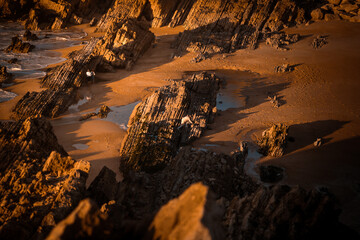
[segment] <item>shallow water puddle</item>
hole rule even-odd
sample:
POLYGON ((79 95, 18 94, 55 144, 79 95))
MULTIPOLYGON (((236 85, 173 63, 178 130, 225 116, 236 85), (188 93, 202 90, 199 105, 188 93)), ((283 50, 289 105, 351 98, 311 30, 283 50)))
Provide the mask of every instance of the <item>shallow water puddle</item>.
POLYGON ((246 174, 255 179, 258 181, 260 181, 260 177, 256 170, 257 166, 256 167, 256 163, 263 155, 258 152, 256 147, 249 146, 248 153, 248 154, 245 160, 245 164, 244 169, 246 174))
POLYGON ((16 94, 11 92, 5 91, 1 89, 0 90, 0 103, 3 102, 9 101, 16 97, 18 95, 16 94))
POLYGON ((72 146, 77 150, 85 150, 89 148, 89 146, 85 144, 73 144, 72 146))
POLYGON ((72 105, 68 108, 70 112, 77 112, 79 111, 79 107, 83 105, 91 100, 91 96, 85 96, 84 98, 79 100, 77 103, 72 105))
MULTIPOLYGON (((119 106, 113 106, 109 108, 113 111, 111 111, 106 118, 102 119, 103 120, 112 122, 120 126, 123 130, 127 130, 128 128, 128 124, 127 126, 130 117, 136 105, 140 103, 142 101, 138 101, 127 105, 119 106)), ((95 110, 98 112, 100 108, 99 108, 95 110)))
POLYGON ((239 99, 232 93, 228 91, 225 90, 227 89, 223 89, 217 94, 216 107, 217 109, 223 111, 225 111, 231 108, 239 108, 243 106, 243 105, 239 99))

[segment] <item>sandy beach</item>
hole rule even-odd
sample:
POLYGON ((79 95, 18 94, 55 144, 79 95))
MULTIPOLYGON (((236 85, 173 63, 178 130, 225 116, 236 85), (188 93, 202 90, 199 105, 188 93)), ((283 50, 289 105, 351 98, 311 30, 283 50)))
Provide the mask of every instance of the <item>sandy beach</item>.
MULTIPOLYGON (((265 157, 256 160, 256 164, 273 164, 284 168, 287 176, 279 184, 299 185, 306 188, 325 186, 338 197, 343 210, 340 220, 360 232, 360 224, 356 219, 360 213, 360 176, 358 172, 360 165, 357 149, 360 145, 360 103, 358 93, 360 89, 360 31, 359 24, 340 21, 315 23, 287 29, 287 33, 299 33, 303 38, 297 43, 290 45, 290 51, 278 51, 262 42, 257 50, 239 50, 234 53, 216 55, 199 63, 189 63, 195 55, 190 53, 172 60, 174 50, 170 46, 177 33, 183 31, 183 27, 153 29, 157 42, 140 59, 131 71, 119 70, 112 73, 96 73, 96 83, 80 88, 79 98, 88 100, 81 105, 71 108, 63 115, 51 121, 59 142, 74 159, 91 161, 91 168, 88 186, 104 165, 116 172, 118 180, 122 180, 119 170, 119 150, 126 131, 120 124, 104 119, 93 118, 85 121, 77 121, 82 114, 95 111, 103 105, 115 108, 128 105, 140 101, 155 89, 168 83, 168 79, 180 79, 186 72, 199 71, 213 71, 227 81, 226 88, 220 91, 230 99, 218 104, 229 104, 233 107, 220 112, 203 137, 193 143, 194 148, 204 148, 217 152, 229 153, 237 148, 239 141, 249 141, 254 149, 257 137, 273 123, 284 123, 290 126, 289 134, 296 140, 289 143, 284 156, 279 158, 265 157), (311 47, 311 40, 319 34, 328 36, 328 45, 316 50, 311 47), (274 73, 274 67, 288 62, 296 69, 290 73, 274 73), (279 108, 274 108, 267 98, 271 93, 280 96, 282 104, 279 108), (320 137, 324 138, 324 144, 317 148, 313 146, 313 142, 320 137)), ((0 103, 0 119, 9 119, 11 109, 27 91, 41 91, 38 78, 26 80, 15 80, 15 85, 3 89, 19 95, 11 101, 0 103)), ((89 34, 87 38, 100 36, 85 24, 76 27, 84 30, 89 34)), ((81 46, 57 50, 65 57, 68 53, 81 47, 81 46)), ((123 113, 125 117, 131 113, 129 109, 123 113)))

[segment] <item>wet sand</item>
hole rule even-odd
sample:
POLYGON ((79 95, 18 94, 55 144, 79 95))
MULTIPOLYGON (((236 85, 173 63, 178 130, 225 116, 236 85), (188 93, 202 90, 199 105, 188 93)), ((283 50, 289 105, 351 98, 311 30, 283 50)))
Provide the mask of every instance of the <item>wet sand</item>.
MULTIPOLYGON (((279 51, 262 43, 257 50, 240 50, 231 54, 220 54, 199 63, 189 63, 194 54, 190 53, 176 59, 171 59, 174 50, 170 48, 170 44, 182 28, 171 29, 165 28, 153 30, 158 38, 154 48, 148 50, 131 71, 119 70, 113 73, 96 73, 96 83, 82 88, 79 92, 80 97, 89 96, 91 100, 78 107, 78 111, 70 110, 63 116, 52 121, 58 140, 74 159, 91 161, 92 166, 88 184, 94 179, 103 166, 107 166, 116 172, 119 180, 119 150, 122 140, 126 133, 121 127, 113 122, 94 118, 83 122, 76 121, 81 114, 94 111, 104 104, 110 107, 119 107, 139 101, 153 90, 168 83, 167 79, 180 79, 185 72, 192 71, 210 70, 227 79, 228 84, 225 92, 232 95, 230 101, 237 101, 239 107, 221 111, 203 137, 193 143, 194 147, 229 153, 237 147, 240 140, 254 142, 261 132, 272 124, 281 122, 290 125, 290 135, 296 140, 289 143, 284 156, 280 158, 263 157, 254 164, 272 164, 286 168, 286 178, 279 183, 303 186, 307 188, 325 186, 339 198, 343 211, 340 220, 360 232, 358 217, 360 213, 360 165, 357 149, 360 145, 360 103, 358 95, 360 88, 360 24, 334 21, 289 28, 287 32, 299 33, 305 38, 290 46, 290 51, 279 51), (315 50, 310 46, 311 40, 319 34, 328 35, 329 44, 320 49, 315 50), (295 72, 283 74, 274 74, 274 66, 286 63, 295 65, 295 72), (277 94, 283 104, 280 108, 274 108, 267 98, 268 94, 277 94), (324 144, 318 148, 313 147, 313 142, 319 137, 324 138, 324 144), (76 149, 77 144, 86 144, 88 149, 76 149)), ((8 114, 7 106, 14 103, 0 103, 0 115, 3 120, 8 114)), ((12 92, 19 93, 25 89, 25 85, 13 85, 12 92)))

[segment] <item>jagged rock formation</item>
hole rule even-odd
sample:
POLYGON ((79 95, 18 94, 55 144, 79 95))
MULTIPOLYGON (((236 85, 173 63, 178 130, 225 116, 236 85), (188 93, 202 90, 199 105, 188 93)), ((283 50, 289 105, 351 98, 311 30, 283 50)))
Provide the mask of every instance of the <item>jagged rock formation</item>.
POLYGON ((76 100, 76 90, 86 83, 86 70, 91 69, 101 68, 106 64, 111 63, 110 67, 131 67, 135 62, 150 46, 154 36, 149 32, 148 28, 143 27, 142 23, 134 20, 129 20, 124 23, 119 25, 114 25, 114 28, 110 29, 103 40, 94 38, 82 49, 71 54, 71 58, 63 64, 51 70, 47 74, 42 80, 42 86, 49 89, 39 92, 28 92, 16 105, 13 111, 13 119, 22 119, 32 116, 37 116, 54 117, 66 111, 71 104, 76 100))
POLYGON ((111 71, 113 67, 131 69, 134 64, 138 59, 151 45, 155 38, 154 34, 149 31, 149 26, 147 22, 138 21, 134 19, 129 19, 119 23, 114 22, 107 31, 103 39, 98 42, 93 54, 96 55, 101 56, 101 61, 98 67, 99 70, 111 71))
POLYGON ((32 116, 36 116, 55 117, 67 110, 67 109, 74 101, 76 97, 76 89, 82 86, 85 80, 86 69, 90 68, 94 69, 98 61, 92 55, 98 39, 93 39, 82 49, 80 50, 70 59, 63 64, 51 70, 42 80, 43 87, 48 87, 48 89, 40 92, 29 92, 23 96, 15 106, 12 117, 15 119, 23 119, 32 116))
POLYGON ((207 53, 211 54, 215 53, 228 52, 241 48, 246 48, 255 49, 260 40, 271 32, 276 32, 289 25, 302 23, 306 21, 305 16, 305 10, 299 6, 296 2, 291 0, 271 1, 250 0, 244 1, 226 1, 217 0, 213 1, 196 1, 183 25, 189 30, 181 34, 174 45, 178 47, 179 52, 186 51, 207 53))
POLYGON ((17 19, 21 17, 28 12, 28 11, 32 6, 33 8, 33 0, 0 0, 0 19, 17 19))
POLYGON ((56 226, 46 238, 48 240, 73 239, 84 239, 88 238, 93 239, 107 239, 110 235, 111 223, 107 221, 107 215, 101 212, 93 201, 89 199, 86 199, 81 201, 75 210, 65 219, 58 224, 56 226))
POLYGON ((201 136, 206 127, 208 122, 212 120, 213 114, 213 110, 216 105, 216 95, 219 88, 220 80, 213 74, 204 72, 192 75, 183 81, 175 82, 156 91, 140 104, 136 106, 129 121, 128 135, 124 139, 120 153, 121 157, 121 169, 132 169, 142 171, 154 171, 160 169, 170 158, 174 156, 180 145, 188 143, 192 140, 201 136), (181 122, 186 116, 190 121, 192 125, 181 122))
POLYGON ((284 150, 286 146, 288 133, 288 128, 289 127, 284 124, 274 124, 268 129, 263 132, 262 135, 261 140, 260 138, 258 142, 259 148, 259 152, 263 154, 264 155, 269 155, 275 157, 279 157, 283 155, 284 154, 284 150))
POLYGON ((38 40, 38 38, 36 34, 32 33, 30 32, 32 31, 26 30, 23 36, 22 40, 25 41, 33 41, 38 40))
POLYGON ((58 221, 62 219, 76 206, 83 196, 85 189, 85 184, 90 168, 90 164, 84 161, 76 162, 67 155, 63 148, 58 144, 50 123, 44 119, 28 119, 16 122, 0 122, 0 129, 0 206, 0 239, 28 239, 32 237, 39 238, 44 238, 58 221))
POLYGON ((5 66, 1 66, 0 64, 0 87, 2 87, 2 83, 7 84, 11 82, 13 78, 13 75, 12 74, 7 72, 7 68, 5 66))
POLYGON ((12 40, 11 44, 5 49, 5 52, 23 53, 27 53, 32 51, 35 47, 35 46, 29 43, 25 42, 25 43, 20 39, 16 36, 17 37, 13 37, 12 40))
POLYGON ((152 238, 155 239, 210 239, 224 239, 225 234, 221 225, 221 219, 224 211, 217 205, 215 196, 211 193, 207 187, 200 183, 192 184, 181 196, 170 201, 160 209, 154 218, 149 230, 154 232, 152 238))

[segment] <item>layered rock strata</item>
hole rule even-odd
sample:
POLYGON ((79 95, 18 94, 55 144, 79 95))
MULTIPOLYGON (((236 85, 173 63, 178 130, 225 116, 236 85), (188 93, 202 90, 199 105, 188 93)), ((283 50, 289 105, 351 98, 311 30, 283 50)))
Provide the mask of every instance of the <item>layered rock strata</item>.
POLYGON ((154 35, 148 30, 149 26, 145 26, 143 22, 130 19, 118 25, 116 23, 105 35, 103 39, 94 38, 82 49, 71 54, 71 58, 63 64, 52 69, 47 74, 42 80, 42 86, 49 88, 40 92, 29 92, 23 96, 15 106, 12 117, 15 119, 23 119, 32 116, 43 116, 53 118, 66 111, 71 104, 73 104, 77 97, 76 90, 85 84, 89 84, 86 75, 86 71, 90 69, 110 70, 114 67, 123 68, 127 67, 130 68, 137 60, 151 45, 154 35))
POLYGON ((154 34, 149 31, 149 24, 144 21, 138 21, 134 19, 128 19, 124 21, 112 23, 108 30, 107 30, 103 39, 98 42, 93 54, 96 56, 101 56, 101 60, 97 69, 104 71, 110 71, 114 68, 122 68, 131 69, 134 64, 138 59, 151 45, 155 38, 154 34))
POLYGON ((138 171, 154 171, 160 169, 170 158, 174 156, 181 145, 189 143, 192 140, 201 136, 208 123, 214 116, 213 112, 216 105, 216 96, 220 83, 220 79, 213 74, 202 72, 203 73, 193 75, 182 81, 174 81, 171 85, 165 86, 156 91, 141 103, 136 106, 129 121, 130 128, 128 129, 128 133, 123 142, 120 153, 121 157, 121 169, 132 169, 138 171))
POLYGON ((24 42, 16 36, 17 37, 13 37, 12 40, 11 44, 5 49, 5 52, 24 53, 27 53, 32 51, 35 47, 35 46, 29 43, 25 42, 24 42))
POLYGON ((44 119, 29 119, 16 122, 0 122, 0 197, 0 239, 23 239, 36 238, 43 239, 57 222, 67 216, 77 205, 83 196, 85 189, 85 184, 90 168, 90 164, 84 161, 76 162, 68 156, 64 150, 58 143, 56 137, 53 132, 50 122, 44 119))
POLYGON ((29 92, 21 98, 14 108, 12 117, 15 119, 24 119, 31 116, 55 117, 67 110, 67 108, 76 100, 76 89, 82 86, 86 80, 86 73, 87 69, 92 69, 96 67, 98 60, 92 56, 92 54, 98 40, 93 38, 83 49, 80 50, 70 59, 63 64, 51 70, 42 80, 42 86, 49 88, 40 92, 29 92))

